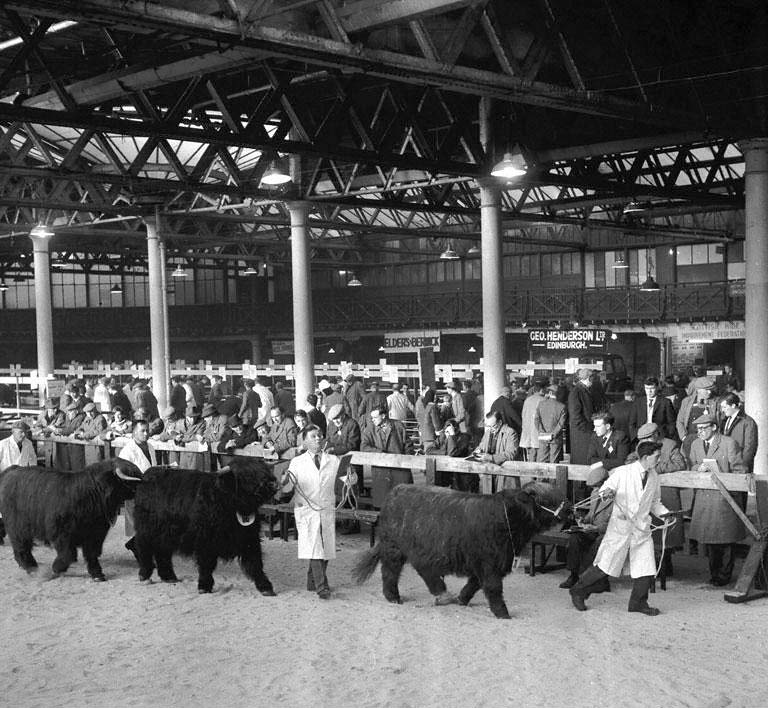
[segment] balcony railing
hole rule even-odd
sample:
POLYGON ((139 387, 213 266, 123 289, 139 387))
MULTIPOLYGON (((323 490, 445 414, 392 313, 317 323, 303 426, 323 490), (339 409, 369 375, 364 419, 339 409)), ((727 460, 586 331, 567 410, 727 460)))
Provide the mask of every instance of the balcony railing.
MULTIPOLYGON (((657 292, 643 292, 635 288, 507 290, 504 295, 504 312, 507 325, 579 321, 612 324, 629 324, 653 321, 658 323, 691 320, 741 319, 744 315, 744 281, 666 285, 657 292)), ((479 289, 448 292, 393 294, 381 291, 357 292, 352 296, 345 291, 320 291, 313 294, 315 328, 319 331, 337 330, 481 327, 482 299, 479 289)), ((218 305, 178 306, 169 308, 170 335, 175 338, 203 339, 208 337, 241 335, 245 338, 258 334, 290 335, 292 303, 286 300, 263 306, 222 304, 218 305)), ((95 308, 90 309, 57 309, 54 313, 54 338, 72 341, 148 339, 149 308, 95 308)), ((5 310, 0 312, 0 332, 6 340, 24 340, 35 335, 34 310, 5 310)))

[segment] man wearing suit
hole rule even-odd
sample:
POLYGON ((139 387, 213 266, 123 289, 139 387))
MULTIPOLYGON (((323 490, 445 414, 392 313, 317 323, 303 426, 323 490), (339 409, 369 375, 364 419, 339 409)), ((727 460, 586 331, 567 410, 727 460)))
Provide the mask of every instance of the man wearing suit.
POLYGON ((590 440, 592 435, 592 426, 593 402, 590 390, 592 385, 591 370, 584 368, 578 370, 576 382, 568 397, 568 406, 570 441, 570 464, 587 464, 590 440))
MULTIPOLYGON (((413 454, 413 446, 402 422, 388 418, 388 407, 386 404, 370 412, 371 424, 363 431, 360 449, 364 452, 382 452, 396 454, 413 454)), ((371 467, 372 483, 371 495, 374 508, 380 508, 386 495, 392 487, 400 483, 413 483, 411 470, 399 468, 371 467)))
POLYGON ((630 444, 626 432, 613 429, 614 419, 610 412, 593 414, 592 419, 594 431, 589 444, 587 464, 602 463, 602 473, 595 470, 588 481, 589 486, 597 486, 607 479, 611 470, 623 465, 630 451, 630 444))
POLYGON ((535 423, 539 444, 537 462, 559 462, 562 458, 563 437, 562 433, 566 419, 566 406, 557 400, 558 385, 550 385, 547 389, 546 397, 540 403, 536 412, 535 423))
MULTIPOLYGON (((710 583, 716 586, 724 586, 730 582, 734 564, 734 547, 746 534, 742 523, 719 490, 696 490, 689 534, 690 538, 706 545, 710 570, 710 583)), ((718 471, 725 474, 743 474, 747 471, 736 441, 717 432, 717 422, 714 415, 706 413, 694 421, 697 429, 697 439, 693 441, 690 451, 690 468, 703 472, 718 471)), ((734 500, 744 509, 746 502, 745 493, 733 493, 734 500)))
POLYGON ((733 393, 728 393, 721 399, 720 408, 722 414, 720 432, 736 441, 740 447, 742 458, 748 472, 752 473, 754 460, 758 444, 758 429, 755 421, 741 410, 739 396, 733 393))
POLYGON ((648 422, 656 423, 666 438, 674 439, 676 434, 676 417, 671 401, 659 393, 659 380, 653 376, 644 380, 644 389, 645 395, 638 398, 635 402, 634 416, 630 423, 630 430, 627 431, 631 439, 636 439, 638 428, 648 422))

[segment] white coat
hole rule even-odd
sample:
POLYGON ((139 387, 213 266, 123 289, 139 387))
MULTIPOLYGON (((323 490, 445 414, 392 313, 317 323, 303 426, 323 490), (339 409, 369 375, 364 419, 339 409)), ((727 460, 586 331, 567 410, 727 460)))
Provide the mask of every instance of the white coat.
POLYGON ((151 458, 151 462, 147 458, 133 438, 130 438, 128 442, 123 446, 118 455, 119 458, 129 461, 136 465, 143 474, 152 466, 157 466, 155 452, 150 442, 148 448, 151 458))
POLYGON ((34 446, 30 440, 25 437, 20 450, 18 445, 11 435, 0 441, 0 472, 14 465, 26 467, 37 465, 37 456, 34 446))
POLYGON ((288 471, 293 476, 289 478, 294 486, 294 512, 298 536, 298 559, 335 559, 335 508, 336 504, 334 487, 339 465, 339 458, 322 452, 320 470, 316 467, 313 454, 306 452, 290 460, 288 471))
POLYGON ((596 555, 594 563, 606 574, 616 577, 620 576, 628 555, 630 563, 630 574, 632 578, 656 575, 656 569, 651 528, 650 512, 658 516, 668 513, 668 509, 661 503, 659 478, 655 470, 649 469, 645 487, 642 487, 643 468, 640 461, 616 468, 608 479, 602 485, 600 491, 611 489, 615 492, 615 501, 606 533, 596 555))

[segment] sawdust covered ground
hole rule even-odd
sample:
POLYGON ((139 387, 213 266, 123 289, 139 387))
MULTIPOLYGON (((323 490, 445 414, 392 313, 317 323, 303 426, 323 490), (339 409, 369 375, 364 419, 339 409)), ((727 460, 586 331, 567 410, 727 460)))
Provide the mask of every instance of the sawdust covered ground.
MULTIPOLYGON (((402 606, 389 605, 381 595, 379 573, 363 586, 352 585, 349 572, 356 554, 368 546, 364 536, 339 536, 339 556, 328 568, 334 599, 325 602, 303 589, 306 567, 296 559, 296 542, 264 541, 265 566, 279 596, 260 597, 235 564, 219 565, 213 595, 197 595, 195 567, 190 560, 176 559, 180 585, 139 584, 133 557, 123 548, 122 519, 107 538, 102 560, 109 582, 92 583, 81 561, 62 578, 50 579, 51 549, 37 548, 40 572, 29 577, 15 565, 9 545, 0 546, 0 635, 0 704, 19 708, 67 706, 184 706, 324 706, 333 707, 414 706, 569 706, 755 707, 768 705, 767 599, 739 605, 724 603, 722 590, 707 586, 705 559, 677 555, 667 591, 650 596, 663 614, 654 618, 626 613, 629 580, 615 581, 613 593, 590 597, 588 613, 577 613, 558 584, 565 576, 564 570, 530 577, 519 571, 507 577, 503 586, 513 620, 495 620, 480 594, 468 608, 435 606, 420 578, 408 567, 401 581, 402 606)), ((463 581, 450 577, 449 588, 458 591, 463 581)))

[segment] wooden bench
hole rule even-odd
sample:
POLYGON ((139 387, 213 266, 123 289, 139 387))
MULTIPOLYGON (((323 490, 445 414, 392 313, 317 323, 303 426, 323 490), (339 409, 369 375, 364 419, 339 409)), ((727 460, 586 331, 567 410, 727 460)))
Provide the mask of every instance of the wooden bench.
MULTIPOLYGON (((279 525, 279 534, 283 541, 288 541, 291 528, 293 528, 295 537, 296 533, 295 524, 290 523, 293 517, 293 505, 282 503, 284 504, 263 504, 260 508, 260 512, 265 520, 269 521, 270 528, 269 533, 269 538, 274 539, 274 522, 277 518, 279 525)), ((371 509, 357 509, 345 508, 335 510, 335 516, 337 520, 347 520, 356 521, 370 525, 370 546, 375 545, 375 531, 379 516, 379 511, 371 509)))
POLYGON ((530 563, 527 569, 528 573, 533 576, 538 572, 545 572, 552 570, 563 568, 565 565, 565 561, 559 559, 562 551, 566 549, 571 535, 565 531, 550 530, 535 535, 530 542, 530 563), (556 563, 548 565, 548 562, 554 551, 558 551, 556 557, 558 559, 556 563), (536 558, 537 551, 539 551, 540 557, 540 562, 537 567, 536 558))

